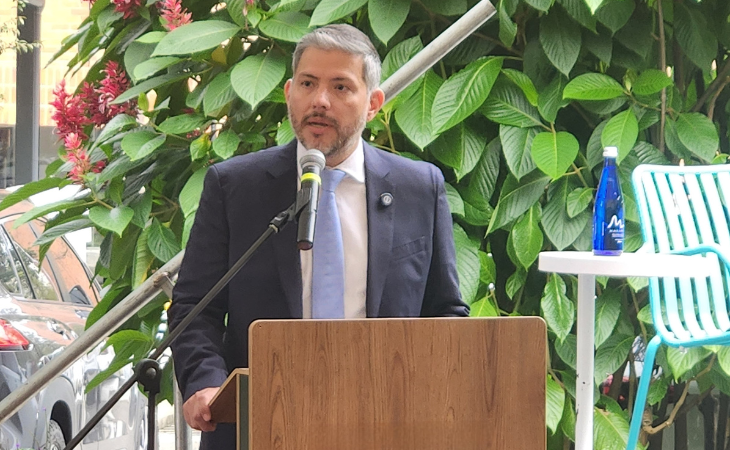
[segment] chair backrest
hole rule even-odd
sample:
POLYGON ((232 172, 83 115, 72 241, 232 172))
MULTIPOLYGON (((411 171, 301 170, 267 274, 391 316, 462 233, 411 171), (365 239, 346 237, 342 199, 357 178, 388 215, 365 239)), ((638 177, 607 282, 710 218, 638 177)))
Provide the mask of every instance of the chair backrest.
MULTIPOLYGON (((641 165, 634 170, 632 178, 645 246, 652 252, 668 252, 711 244, 730 249, 730 165, 694 166, 673 166, 641 165)), ((704 340, 723 334, 730 329, 727 302, 730 274, 713 253, 707 256, 715 259, 717 268, 708 279, 675 278, 652 278, 649 285, 652 317, 657 330, 669 344, 681 345, 704 340)))

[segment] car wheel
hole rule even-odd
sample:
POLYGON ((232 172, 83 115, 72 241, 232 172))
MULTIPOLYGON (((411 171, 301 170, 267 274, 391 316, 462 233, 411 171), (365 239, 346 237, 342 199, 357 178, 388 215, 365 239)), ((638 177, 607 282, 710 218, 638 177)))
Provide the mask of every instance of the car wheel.
POLYGON ((54 420, 50 420, 48 426, 47 433, 47 437, 46 441, 45 450, 63 450, 66 445, 65 439, 61 428, 59 424, 54 420))

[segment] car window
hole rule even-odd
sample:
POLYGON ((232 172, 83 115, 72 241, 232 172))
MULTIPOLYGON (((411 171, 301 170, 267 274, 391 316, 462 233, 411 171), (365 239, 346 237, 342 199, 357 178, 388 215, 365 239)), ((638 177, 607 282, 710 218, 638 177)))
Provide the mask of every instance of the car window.
MULTIPOLYGON (((67 243, 64 239, 56 239, 48 250, 47 256, 51 258, 52 267, 57 276, 57 279, 64 301, 89 305, 97 304, 98 300, 90 279, 88 273, 76 254, 67 243)), ((34 224, 37 228, 43 224, 34 224)))
POLYGON ((26 223, 17 228, 13 228, 13 220, 4 223, 3 226, 13 242, 16 249, 25 268, 34 294, 34 298, 45 300, 60 300, 59 290, 52 275, 53 273, 46 257, 41 265, 38 263, 39 255, 38 246, 33 245, 36 239, 36 237, 29 225, 26 223))
POLYGON ((10 240, 4 231, 0 230, 0 282, 5 289, 10 293, 18 295, 22 297, 32 297, 32 291, 30 288, 28 280, 23 267, 14 248, 10 240))

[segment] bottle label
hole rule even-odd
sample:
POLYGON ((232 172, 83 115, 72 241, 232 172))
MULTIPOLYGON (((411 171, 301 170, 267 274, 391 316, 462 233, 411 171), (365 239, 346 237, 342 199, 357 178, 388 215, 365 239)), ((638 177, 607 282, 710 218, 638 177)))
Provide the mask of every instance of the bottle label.
POLYGON ((607 233, 616 244, 622 244, 624 237, 624 221, 614 214, 607 225, 606 229, 607 233))

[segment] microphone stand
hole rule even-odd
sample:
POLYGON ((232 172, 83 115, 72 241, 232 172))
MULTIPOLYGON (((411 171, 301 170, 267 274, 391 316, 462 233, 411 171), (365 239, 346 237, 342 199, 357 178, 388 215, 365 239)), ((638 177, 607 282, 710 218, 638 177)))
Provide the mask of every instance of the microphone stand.
POLYGON ((100 409, 66 446, 63 450, 71 450, 77 446, 133 385, 137 382, 141 383, 148 398, 148 416, 147 423, 148 430, 147 450, 155 450, 156 428, 156 396, 160 393, 161 371, 158 359, 170 345, 213 299, 246 264, 261 245, 273 234, 277 234, 289 223, 298 219, 301 212, 311 201, 311 195, 305 189, 298 191, 296 201, 287 209, 279 213, 272 219, 264 232, 188 314, 167 336, 149 356, 135 365, 134 373, 100 409))

